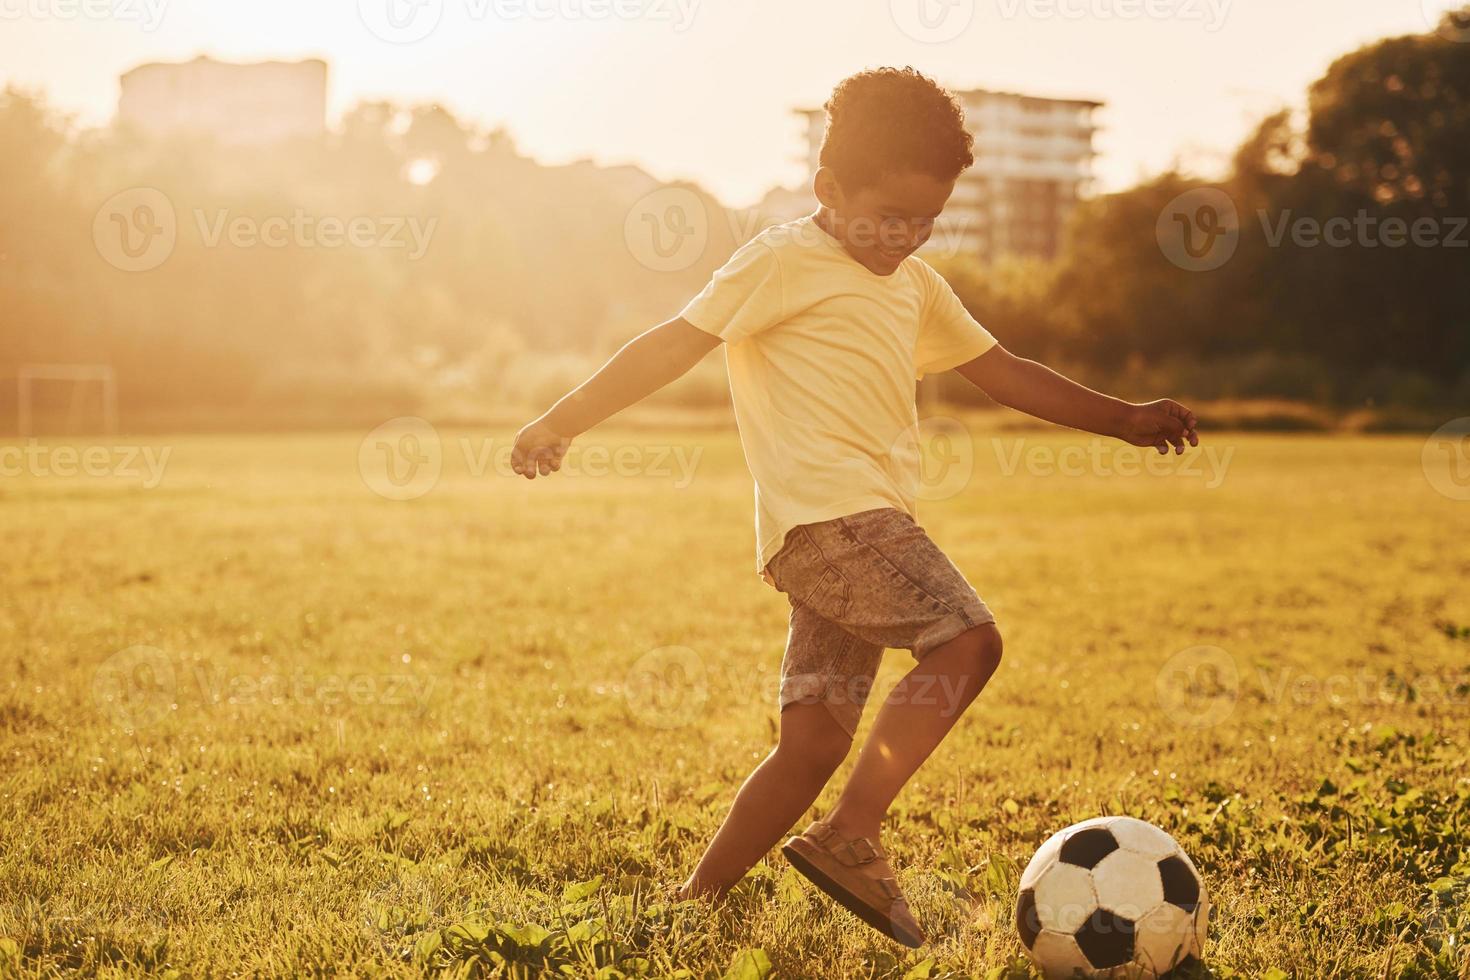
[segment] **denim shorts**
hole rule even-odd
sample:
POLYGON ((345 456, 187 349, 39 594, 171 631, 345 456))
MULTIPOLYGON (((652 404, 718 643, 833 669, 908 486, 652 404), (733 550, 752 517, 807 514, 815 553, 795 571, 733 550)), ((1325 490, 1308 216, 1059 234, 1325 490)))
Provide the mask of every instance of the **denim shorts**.
POLYGON ((775 586, 791 603, 789 638, 782 665, 780 706, 792 703, 824 703, 848 735, 854 735, 884 649, 909 649, 916 660, 969 629, 995 621, 994 616, 960 572, 909 514, 890 507, 793 528, 765 570, 775 586))

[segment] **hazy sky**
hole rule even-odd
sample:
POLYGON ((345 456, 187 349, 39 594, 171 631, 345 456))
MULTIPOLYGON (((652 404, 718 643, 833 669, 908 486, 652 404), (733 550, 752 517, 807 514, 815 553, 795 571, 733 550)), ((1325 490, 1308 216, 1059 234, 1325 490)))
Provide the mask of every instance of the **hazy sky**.
POLYGON ((661 178, 693 178, 734 206, 748 203, 773 184, 802 180, 804 148, 792 107, 818 105, 840 76, 865 67, 909 63, 953 87, 982 87, 1102 100, 1097 169, 1100 189, 1120 188, 1179 159, 1205 173, 1222 161, 1261 115, 1281 105, 1300 105, 1305 88, 1338 55, 1380 36, 1426 31, 1445 0, 232 0, 0 0, 0 80, 45 92, 53 105, 92 125, 111 119, 119 73, 143 61, 188 59, 202 52, 225 59, 322 57, 332 65, 330 96, 333 116, 361 98, 441 102, 463 117, 509 129, 522 151, 551 162, 590 156, 602 162, 636 162, 661 178))

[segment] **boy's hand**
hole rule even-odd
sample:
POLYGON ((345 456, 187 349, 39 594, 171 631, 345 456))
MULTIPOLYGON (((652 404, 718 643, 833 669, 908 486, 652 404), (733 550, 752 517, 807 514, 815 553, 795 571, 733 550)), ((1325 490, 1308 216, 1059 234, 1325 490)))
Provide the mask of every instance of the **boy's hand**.
POLYGON ((533 480, 537 474, 547 475, 558 470, 572 440, 553 431, 542 417, 528 424, 517 434, 511 460, 514 472, 533 480))
POLYGON ((1153 446, 1162 454, 1167 454, 1172 444, 1176 453, 1183 453, 1186 442, 1191 446, 1199 445, 1196 430, 1197 420, 1193 412, 1171 399, 1161 399, 1154 402, 1132 405, 1126 411, 1119 437, 1130 444, 1141 447, 1153 446))

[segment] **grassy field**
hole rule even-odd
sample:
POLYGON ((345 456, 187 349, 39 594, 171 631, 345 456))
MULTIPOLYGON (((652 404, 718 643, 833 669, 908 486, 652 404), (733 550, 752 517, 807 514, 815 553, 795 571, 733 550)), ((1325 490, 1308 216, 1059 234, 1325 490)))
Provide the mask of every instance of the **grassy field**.
MULTIPOLYGON (((786 602, 753 575, 750 483, 731 432, 602 430, 564 477, 530 484, 497 474, 506 432, 447 431, 404 443, 403 433, 156 439, 128 467, 122 450, 74 476, 54 444, 2 444, 31 454, 0 482, 0 975, 141 974, 571 975, 1005 977, 1029 975, 1011 919, 1019 870, 1048 832, 1098 813, 1133 813, 1173 832, 1203 870, 1217 906, 1207 967, 1216 976, 1465 977, 1470 873, 1470 503, 1436 492, 1421 466, 1422 438, 1223 436, 1153 472, 1132 472, 1145 457, 1068 434, 1000 434, 981 416, 937 441, 956 465, 931 474, 922 520, 999 615, 1008 656, 990 687, 901 799, 884 834, 917 914, 937 941, 911 953, 882 940, 809 888, 773 853, 721 908, 669 904, 664 889, 688 873, 739 782, 773 742, 786 602), (380 443, 430 460, 401 487, 388 480, 380 443)), ((879 691, 903 672, 907 653, 887 658, 879 691)))

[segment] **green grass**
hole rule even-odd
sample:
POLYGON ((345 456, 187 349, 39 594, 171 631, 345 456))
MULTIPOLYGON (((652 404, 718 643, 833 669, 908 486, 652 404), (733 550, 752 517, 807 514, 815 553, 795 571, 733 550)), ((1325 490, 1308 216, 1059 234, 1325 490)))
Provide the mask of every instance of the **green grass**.
MULTIPOLYGON (((362 435, 174 438, 163 482, 36 473, 0 478, 0 974, 480 974, 762 976, 870 976, 1027 975, 1011 919, 1018 871, 1048 832, 1098 813, 1133 813, 1173 832, 1202 868, 1217 908, 1207 967, 1219 976, 1465 976, 1470 788, 1466 773, 1470 633, 1470 503, 1439 495, 1424 477, 1418 438, 1217 436, 1207 445, 1233 453, 1224 474, 1113 475, 1114 455, 1076 475, 1048 473, 1044 462, 1082 436, 993 434, 974 422, 974 474, 956 495, 924 504, 923 521, 999 615, 1007 657, 991 686, 901 798, 884 834, 917 914, 939 941, 916 953, 888 944, 808 888, 773 853, 720 909, 669 905, 662 889, 687 875, 741 779, 772 744, 786 604, 753 574, 750 483, 730 432, 606 430, 591 443, 638 448, 650 473, 524 481, 467 471, 457 440, 489 433, 445 433, 445 475, 428 495, 389 501, 368 490, 357 467, 362 435), (654 457, 670 444, 703 454, 687 486, 654 457), (1184 680, 1196 646, 1220 647, 1227 670, 1184 680), (675 659, 658 687, 641 671, 675 659)), ((909 655, 889 653, 879 690, 899 676, 909 655)))

